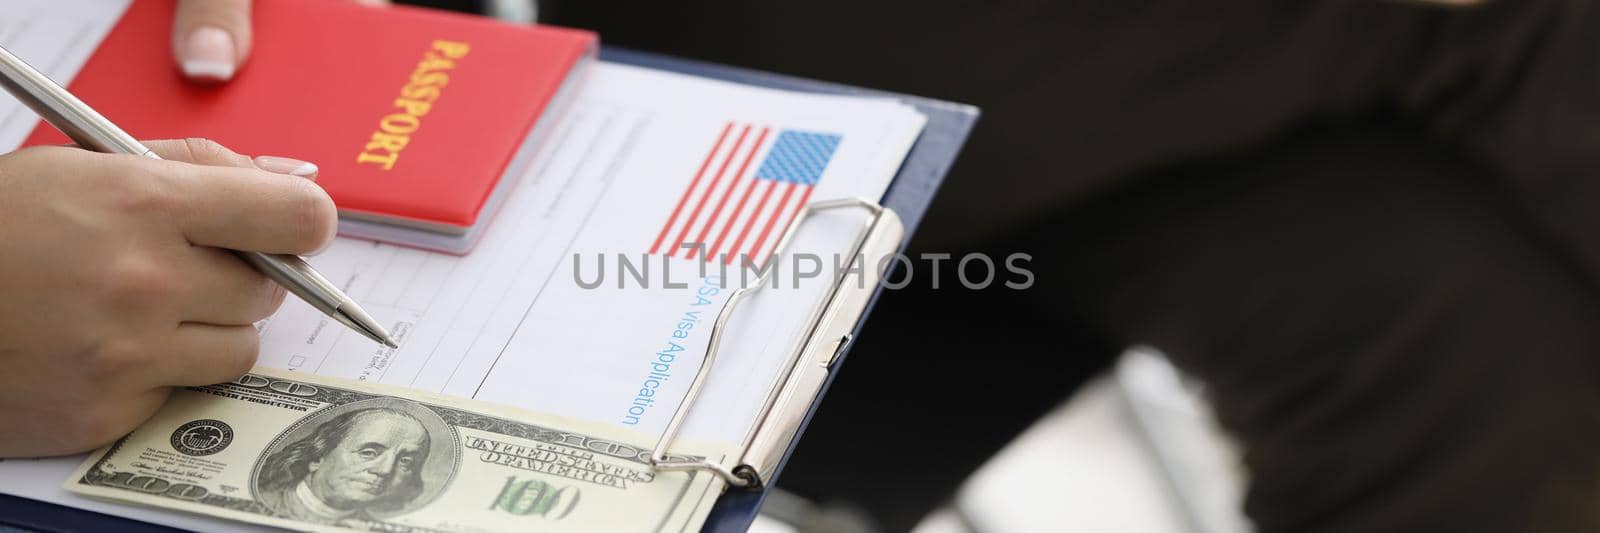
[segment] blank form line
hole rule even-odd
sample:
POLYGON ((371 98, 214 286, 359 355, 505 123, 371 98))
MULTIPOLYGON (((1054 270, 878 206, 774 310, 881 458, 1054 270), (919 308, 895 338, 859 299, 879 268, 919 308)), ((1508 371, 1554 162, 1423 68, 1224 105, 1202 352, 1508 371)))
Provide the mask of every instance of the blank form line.
MULTIPOLYGON (((416 383, 427 371, 428 367, 437 354, 439 348, 454 330, 457 321, 462 314, 458 312, 452 316, 449 324, 443 331, 438 340, 429 350, 429 354, 418 368, 417 374, 413 376, 409 385, 415 387, 416 383)), ((559 154, 565 151, 567 144, 576 134, 578 124, 582 124, 587 112, 581 108, 575 110, 569 118, 569 126, 563 129, 561 134, 549 155, 559 154)), ((555 157, 547 157, 545 162, 535 174, 532 181, 519 185, 530 188, 524 192, 530 194, 536 191, 535 186, 543 181, 555 157)), ((477 290, 486 278, 480 277, 474 285, 469 295, 477 290)), ((453 265, 451 272, 452 277, 456 270, 453 265)), ((497 231, 497 228, 491 227, 489 231, 497 231)))
MULTIPOLYGON (((612 124, 616 119, 617 112, 611 111, 601 124, 594 142, 586 149, 580 158, 581 164, 573 170, 573 178, 567 181, 567 188, 571 188, 580 177, 587 166, 596 161, 595 152, 603 146, 606 134, 612 128, 612 124)), ((482 338, 481 331, 487 324, 480 324, 480 334, 475 336, 465 352, 456 362, 445 382, 444 386, 447 390, 463 364, 482 338)), ((519 263, 517 272, 526 271, 528 263, 536 259, 538 245, 530 248, 519 263)), ((539 293, 537 291, 533 298, 529 300, 528 306, 524 311, 524 317, 537 302, 539 293)), ((582 233, 582 224, 572 235, 571 240, 565 249, 570 248, 570 242, 575 241, 582 233)), ((514 327, 512 336, 507 338, 499 353, 503 353, 510 338, 514 337, 516 329, 514 327)), ((550 235, 546 233, 539 236, 538 244, 542 244, 550 235)), ((501 299, 496 301, 494 309, 498 309, 500 303, 504 301, 504 294, 501 299)), ((591 205, 585 220, 594 212, 595 208, 591 205)), ((560 268, 552 269, 551 276, 560 268)), ((547 216, 556 209, 545 212, 547 216)), ((620 158, 613 158, 613 164, 620 158)))
MULTIPOLYGON (((634 119, 631 131, 623 144, 619 153, 627 153, 637 141, 639 136, 648 120, 648 115, 634 119)), ((471 397, 475 399, 511 344, 509 340, 501 349, 475 389, 471 397)), ((603 198, 616 181, 615 177, 619 169, 619 165, 624 158, 618 157, 611 160, 611 165, 606 172, 604 186, 600 194, 603 198)), ((527 323, 527 318, 534 306, 529 305, 513 331, 509 339, 515 339, 523 324, 527 323)), ((535 304, 554 277, 556 271, 552 271, 541 286, 534 299, 535 304)), ((566 257, 579 239, 576 234, 564 249, 561 257, 566 257)), ((580 225, 586 226, 589 220, 597 210, 590 210, 580 225)))
MULTIPOLYGON (((580 159, 581 165, 574 169, 573 177, 566 182, 570 188, 580 177, 584 168, 596 159, 594 155, 595 151, 603 145, 605 135, 616 117, 608 115, 601 124, 595 142, 591 144, 580 159)), ((456 362, 444 383, 446 389, 453 381, 461 366, 483 338, 482 331, 489 325, 486 321, 479 326, 466 350, 456 362)), ((529 248, 518 263, 517 272, 525 271, 529 263, 537 258, 537 251, 549 235, 547 231, 540 235, 534 245, 529 248)), ((509 295, 503 292, 490 309, 498 309, 509 295)), ((546 213, 546 218, 558 208, 559 200, 546 213)), ((529 309, 537 302, 537 295, 528 304, 529 309)), ((574 241, 581 232, 581 227, 573 236, 574 241)))

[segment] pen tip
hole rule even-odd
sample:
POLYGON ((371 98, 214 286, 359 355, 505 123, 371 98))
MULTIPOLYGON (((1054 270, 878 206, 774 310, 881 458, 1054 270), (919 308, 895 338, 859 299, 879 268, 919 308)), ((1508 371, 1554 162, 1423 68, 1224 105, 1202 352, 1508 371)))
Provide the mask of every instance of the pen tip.
POLYGON ((398 349, 399 345, 388 331, 357 305, 352 302, 334 309, 330 316, 360 333, 364 336, 387 347, 398 349))

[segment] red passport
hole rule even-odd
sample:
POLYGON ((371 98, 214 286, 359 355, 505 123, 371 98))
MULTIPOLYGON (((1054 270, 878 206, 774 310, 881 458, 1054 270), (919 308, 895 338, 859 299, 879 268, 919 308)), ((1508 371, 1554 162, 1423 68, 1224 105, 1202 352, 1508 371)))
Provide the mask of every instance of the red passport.
MULTIPOLYGON (((503 196, 502 177, 529 158, 541 123, 553 122, 582 67, 594 55, 597 39, 593 33, 556 27, 515 25, 484 18, 409 7, 371 8, 333 0, 272 0, 253 3, 254 35, 251 57, 230 83, 214 87, 200 87, 183 79, 172 58, 169 38, 175 0, 136 0, 68 87, 73 93, 138 139, 207 137, 246 155, 280 155, 314 162, 321 168, 319 181, 338 205, 342 219, 373 220, 447 234, 464 234, 493 212, 493 197, 503 196)), ((26 141, 28 145, 69 142, 59 132, 42 123, 26 141)))

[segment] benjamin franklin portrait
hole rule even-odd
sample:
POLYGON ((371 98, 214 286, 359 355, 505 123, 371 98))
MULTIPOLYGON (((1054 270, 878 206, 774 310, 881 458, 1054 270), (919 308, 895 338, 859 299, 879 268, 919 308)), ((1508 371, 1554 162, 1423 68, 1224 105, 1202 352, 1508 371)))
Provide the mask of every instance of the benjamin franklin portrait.
POLYGON ((277 516, 305 522, 335 524, 348 520, 376 520, 412 511, 433 499, 454 474, 458 450, 454 445, 454 435, 442 419, 422 405, 402 399, 382 398, 351 403, 318 413, 280 435, 256 470, 254 485, 256 497, 277 516))

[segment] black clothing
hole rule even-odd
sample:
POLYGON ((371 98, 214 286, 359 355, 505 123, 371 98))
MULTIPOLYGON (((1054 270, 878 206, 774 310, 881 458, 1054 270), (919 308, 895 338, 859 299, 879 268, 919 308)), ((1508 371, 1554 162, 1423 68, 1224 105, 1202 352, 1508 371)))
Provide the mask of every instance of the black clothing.
POLYGON ((622 3, 588 0, 546 6, 552 22, 597 28, 609 43, 978 104, 986 113, 911 251, 1031 253, 1038 284, 1029 291, 965 292, 950 278, 935 292, 923 280, 884 298, 779 484, 812 494, 861 502, 891 530, 903 530, 953 490, 962 477, 1119 349, 1134 342, 1155 345, 1207 382, 1224 424, 1242 439, 1252 479, 1246 510, 1263 531, 1600 531, 1600 337, 1600 7, 1589 1, 1506 0, 1463 11, 1376 0, 1190 2, 1177 0, 955 2, 889 1, 622 3), (905 459, 888 464, 851 462, 862 443, 892 443, 905 459))

